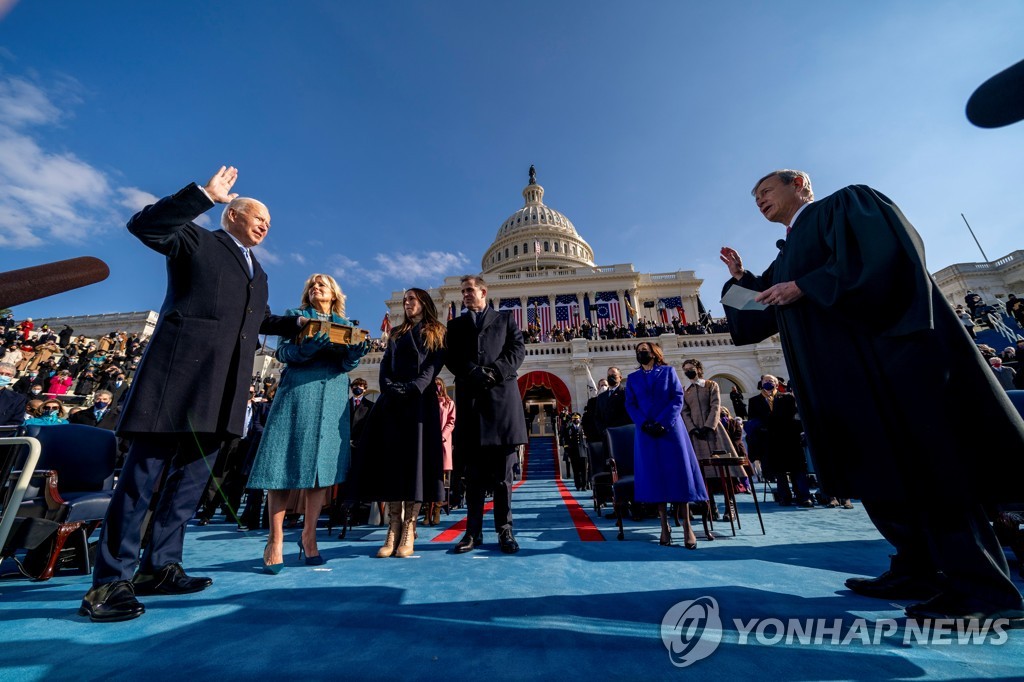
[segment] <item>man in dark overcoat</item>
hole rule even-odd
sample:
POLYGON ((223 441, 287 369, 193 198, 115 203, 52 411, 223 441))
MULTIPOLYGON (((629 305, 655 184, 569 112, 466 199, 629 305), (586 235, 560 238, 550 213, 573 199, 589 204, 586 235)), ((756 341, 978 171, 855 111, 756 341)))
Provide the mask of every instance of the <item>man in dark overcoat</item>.
POLYGON ((801 423, 798 417, 797 403, 793 394, 778 391, 779 379, 767 374, 761 377, 761 392, 751 398, 749 402, 748 437, 752 458, 760 461, 765 478, 776 480, 776 501, 783 506, 791 506, 795 501, 799 506, 812 508, 813 504, 807 473, 806 460, 801 440, 801 423))
POLYGON ((898 207, 870 186, 849 186, 815 202, 809 176, 801 171, 785 170, 770 173, 756 183, 753 192, 759 212, 769 221, 787 225, 786 240, 779 240, 780 254, 760 277, 746 271, 736 250, 724 246, 720 255, 732 276, 722 293, 737 285, 759 292, 753 299, 768 306, 764 311, 741 311, 726 306, 731 334, 737 344, 752 343, 779 333, 812 458, 823 487, 836 497, 859 497, 880 533, 897 549, 888 572, 875 579, 851 578, 845 584, 854 592, 884 599, 924 599, 907 607, 906 615, 917 620, 948 618, 977 621, 1005 618, 1013 625, 1024 625, 1024 600, 1010 577, 1008 564, 985 511, 997 502, 1019 499, 1019 482, 1024 474, 1024 457, 1002 459, 998 477, 976 452, 1024 453, 1024 425, 926 268, 921 238, 898 207), (856 391, 840 384, 833 360, 843 358, 843 381, 856 381, 856 391), (909 385, 925 398, 919 404, 899 399, 909 385), (926 429, 913 428, 921 412, 929 416, 926 429), (963 425, 985 423, 983 435, 963 425), (866 325, 864 310, 875 309, 866 325))
POLYGON ((517 446, 528 442, 522 404, 517 382, 517 371, 525 357, 525 344, 520 330, 511 314, 497 312, 487 305, 486 284, 480 276, 465 276, 461 283, 463 300, 468 312, 449 322, 447 365, 455 377, 457 418, 453 445, 466 463, 467 531, 454 550, 458 554, 472 550, 482 542, 483 508, 486 489, 494 492, 494 521, 501 551, 512 554, 520 549, 512 534, 511 496, 514 466, 518 463, 517 446))
POLYGON ((145 245, 166 257, 168 286, 158 322, 121 415, 116 434, 132 442, 104 521, 93 576, 93 585, 84 598, 79 612, 94 621, 128 620, 145 613, 135 594, 181 594, 201 591, 213 583, 211 579, 186 575, 181 565, 185 525, 194 512, 210 472, 217 443, 241 434, 251 370, 260 332, 286 336, 296 333, 301 318, 279 318, 269 314, 267 276, 250 249, 262 242, 270 227, 270 215, 263 203, 231 193, 238 170, 222 167, 203 188, 194 183, 144 209, 129 219, 128 230, 145 245), (224 229, 210 232, 193 221, 217 203, 228 204, 220 221, 224 229), (158 485, 151 524, 151 540, 139 561, 144 519, 158 485))

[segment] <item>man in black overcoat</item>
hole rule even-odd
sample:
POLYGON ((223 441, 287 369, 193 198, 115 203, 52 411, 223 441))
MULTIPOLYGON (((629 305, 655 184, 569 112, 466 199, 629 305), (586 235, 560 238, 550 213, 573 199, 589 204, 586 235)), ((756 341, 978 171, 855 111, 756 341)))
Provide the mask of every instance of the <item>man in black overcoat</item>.
POLYGON ((981 453, 1024 453, 1024 424, 926 269, 921 238, 896 205, 869 186, 850 186, 815 202, 808 175, 800 171, 775 171, 758 181, 752 193, 764 218, 787 226, 787 238, 778 242, 780 254, 760 277, 746 271, 736 250, 725 246, 720 253, 732 276, 722 293, 737 285, 760 292, 754 299, 768 306, 764 311, 742 311, 726 307, 731 333, 737 344, 753 343, 779 332, 812 458, 823 487, 836 497, 859 497, 879 531, 896 549, 889 571, 876 579, 852 578, 845 584, 856 593, 887 599, 924 599, 905 610, 911 619, 1010 619, 1011 625, 1024 625, 1024 601, 1011 579, 1007 562, 985 511, 997 502, 1019 499, 1019 482, 1024 474, 1024 457, 1001 458, 997 477, 981 453), (900 399, 912 385, 922 401, 900 399), (913 428, 921 413, 929 415, 926 428, 913 428), (836 374, 835 357, 844 358, 841 376, 836 374), (856 380, 857 391, 839 383, 856 380), (983 433, 966 425, 985 423, 983 433))
POLYGON ((776 480, 776 501, 783 506, 793 505, 795 495, 797 504, 804 507, 813 506, 806 468, 806 461, 801 440, 801 424, 797 417, 798 410, 795 396, 777 391, 778 379, 771 375, 762 375, 760 392, 749 400, 748 436, 751 458, 760 460, 765 477, 776 480), (793 486, 791 491, 789 477, 793 486))
POLYGON ((135 594, 180 594, 200 591, 212 584, 212 579, 186 576, 181 564, 185 525, 194 512, 210 472, 217 444, 242 432, 249 379, 260 332, 285 336, 297 332, 301 318, 279 318, 269 314, 267 276, 250 250, 265 238, 270 226, 270 214, 262 203, 230 193, 238 170, 222 167, 203 188, 194 183, 144 209, 129 219, 128 230, 145 245, 166 257, 168 286, 159 321, 139 367, 117 428, 117 434, 132 441, 102 528, 91 588, 84 598, 80 612, 94 621, 119 621, 137 617, 145 611, 135 594), (228 204, 221 220, 223 230, 207 231, 193 221, 217 203, 228 204), (139 561, 144 519, 158 485, 151 525, 151 541, 139 561))
POLYGON ((495 311, 487 305, 486 284, 481 277, 467 276, 462 278, 462 294, 467 313, 449 322, 447 365, 455 377, 456 420, 454 446, 466 463, 467 532, 454 549, 456 553, 469 552, 482 542, 483 511, 485 490, 494 490, 494 521, 501 551, 514 554, 519 548, 512 532, 511 497, 514 465, 518 463, 517 446, 528 442, 521 398, 517 383, 517 371, 525 357, 525 343, 512 315, 495 311))

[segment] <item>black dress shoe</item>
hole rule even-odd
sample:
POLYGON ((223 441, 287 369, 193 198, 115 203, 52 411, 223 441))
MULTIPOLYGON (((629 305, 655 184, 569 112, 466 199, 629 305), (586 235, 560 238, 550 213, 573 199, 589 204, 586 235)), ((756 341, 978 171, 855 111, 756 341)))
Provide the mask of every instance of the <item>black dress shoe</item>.
POLYGON ((482 544, 482 539, 481 535, 473 536, 467 532, 452 551, 455 553, 466 553, 478 547, 482 544))
POLYGON ((907 574, 903 573, 894 573, 890 570, 875 578, 850 578, 845 581, 845 586, 852 591, 863 596, 885 599, 929 599, 939 593, 940 589, 934 577, 907 574))
POLYGON ((153 574, 138 573, 132 580, 137 595, 176 595, 193 593, 201 591, 212 585, 212 579, 208 577, 191 577, 186 574, 180 564, 169 564, 153 574))
POLYGON ((1008 621, 1006 629, 1017 629, 1024 628, 1024 612, 1019 603, 1014 607, 1005 608, 975 599, 967 598, 948 592, 943 592, 926 601, 908 606, 905 610, 907 617, 918 621, 941 619, 970 620, 984 621, 1004 619, 1008 621))
POLYGON ((513 554, 519 551, 520 548, 510 529, 503 530, 499 537, 499 547, 502 552, 508 554, 513 554))
POLYGON ((142 615, 145 611, 145 607, 135 597, 132 581, 123 580, 102 584, 91 588, 86 594, 78 611, 79 615, 88 616, 92 622, 115 622, 133 619, 142 615))

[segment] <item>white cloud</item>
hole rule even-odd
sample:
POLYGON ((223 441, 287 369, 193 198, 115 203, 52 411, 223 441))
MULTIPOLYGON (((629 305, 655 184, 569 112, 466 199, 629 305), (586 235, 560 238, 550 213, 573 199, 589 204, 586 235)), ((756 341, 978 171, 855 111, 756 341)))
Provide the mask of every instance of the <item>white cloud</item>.
POLYGON ((328 258, 328 272, 336 279, 341 279, 345 278, 347 274, 351 274, 355 271, 359 270, 360 266, 359 262, 340 254, 336 254, 328 258))
POLYGON ((54 240, 75 243, 84 242, 113 225, 123 225, 126 218, 121 208, 135 211, 156 199, 154 195, 134 187, 113 187, 107 175, 71 152, 47 150, 30 127, 56 125, 66 114, 53 101, 76 102, 77 83, 66 79, 55 83, 51 92, 25 79, 0 74, 0 248, 22 248, 38 246, 54 240))
POLYGON ((29 82, 19 78, 12 77, 0 81, 0 120, 7 126, 18 128, 27 125, 36 125, 50 123, 54 123, 60 119, 61 112, 41 89, 29 82))
POLYGON ((293 261, 301 265, 306 265, 306 258, 302 254, 298 253, 290 253, 289 256, 293 261))
POLYGON ((381 267, 366 274, 368 280, 379 283, 386 278, 400 280, 405 284, 429 287, 432 281, 442 277, 457 274, 470 262, 461 252, 453 253, 437 251, 413 253, 377 254, 373 259, 381 267))
POLYGON ((117 192, 120 198, 116 201, 119 205, 133 212, 137 212, 143 208, 156 202, 159 198, 151 193, 132 187, 118 189, 117 192))
POLYGON ((209 212, 207 212, 195 218, 194 222, 204 227, 209 228, 211 227, 213 223, 211 218, 209 212))
POLYGON ((261 263, 267 263, 276 265, 282 262, 282 258, 262 245, 257 246, 253 247, 252 251, 253 251, 261 263))

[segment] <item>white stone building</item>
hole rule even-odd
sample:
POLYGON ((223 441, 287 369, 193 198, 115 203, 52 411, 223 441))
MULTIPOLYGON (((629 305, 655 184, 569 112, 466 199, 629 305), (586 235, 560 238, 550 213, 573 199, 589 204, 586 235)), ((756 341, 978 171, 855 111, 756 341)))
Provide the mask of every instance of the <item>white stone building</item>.
MULTIPOLYGON (((574 325, 587 317, 588 304, 591 324, 613 320, 624 325, 630 320, 665 321, 677 316, 684 322, 697 322, 699 311, 698 295, 702 282, 690 271, 659 273, 638 273, 632 264, 597 265, 592 249, 566 216, 543 203, 544 191, 531 172, 531 181, 522 192, 525 204, 500 224, 494 242, 483 255, 480 273, 486 280, 491 307, 511 313, 523 328, 534 321, 546 329, 556 325, 574 325)), ((530 343, 520 373, 520 388, 528 405, 567 407, 580 411, 609 366, 618 366, 624 375, 635 369, 634 345, 645 339, 591 340, 579 337, 571 341, 530 343)), ((725 395, 734 384, 748 397, 757 391, 756 385, 763 372, 788 377, 777 337, 755 346, 735 347, 728 334, 666 335, 653 339, 662 346, 667 361, 680 371, 684 359, 696 356, 705 366, 705 376, 719 382, 725 395)), ((443 320, 461 311, 460 275, 456 274, 429 291, 443 320)), ((376 388, 381 353, 371 353, 351 375, 366 378, 372 390, 376 388)), ((402 291, 396 291, 387 302, 393 327, 403 320, 402 291)), ((446 369, 440 376, 451 386, 452 378, 446 369)))

